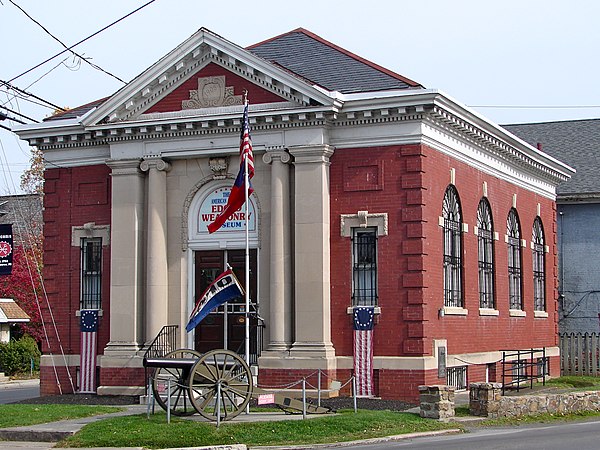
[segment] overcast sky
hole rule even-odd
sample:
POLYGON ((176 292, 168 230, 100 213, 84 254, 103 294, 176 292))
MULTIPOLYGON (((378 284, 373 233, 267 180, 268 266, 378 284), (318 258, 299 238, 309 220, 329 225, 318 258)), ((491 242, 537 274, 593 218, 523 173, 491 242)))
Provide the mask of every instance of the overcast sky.
MULTIPOLYGON (((600 3, 596 0, 508 0, 491 2, 482 0, 358 1, 354 0, 250 1, 156 0, 149 5, 74 49, 99 67, 125 81, 130 81, 202 27, 206 28, 243 47, 292 30, 301 26, 346 49, 430 88, 440 90, 499 124, 594 118, 600 118, 600 3)), ((144 0, 0 0, 0 29, 2 33, 2 49, 0 55, 0 80, 10 80, 64 49, 14 5, 19 6, 69 47, 148 2, 144 0)), ((62 107, 74 107, 110 95, 123 86, 121 82, 65 53, 31 72, 13 80, 11 84, 62 107)), ((22 170, 29 166, 29 146, 10 132, 0 129, 0 195, 17 194, 22 170)), ((39 121, 53 111, 16 97, 0 87, 0 104, 39 121)), ((15 124, 4 120, 0 125, 11 127, 15 124)))

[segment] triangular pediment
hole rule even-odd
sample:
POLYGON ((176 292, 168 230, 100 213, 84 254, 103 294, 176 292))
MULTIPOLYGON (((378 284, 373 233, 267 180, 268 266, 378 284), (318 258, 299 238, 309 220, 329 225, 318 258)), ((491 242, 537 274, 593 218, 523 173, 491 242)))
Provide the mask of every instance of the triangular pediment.
POLYGON ((295 109, 320 105, 334 105, 336 96, 271 63, 205 29, 201 29, 187 40, 117 92, 84 118, 83 123, 87 126, 105 123, 133 122, 140 120, 193 116, 208 116, 218 114, 238 114, 244 93, 247 92, 250 103, 266 110, 295 109))

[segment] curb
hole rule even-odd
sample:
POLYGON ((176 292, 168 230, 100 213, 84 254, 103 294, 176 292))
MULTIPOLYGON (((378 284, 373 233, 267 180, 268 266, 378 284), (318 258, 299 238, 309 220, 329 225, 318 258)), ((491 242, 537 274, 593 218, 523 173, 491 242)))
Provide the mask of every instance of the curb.
POLYGON ((8 441, 37 442, 57 442, 71 436, 76 432, 68 431, 38 431, 22 430, 0 429, 0 439, 8 441))
POLYGON ((314 449, 345 447, 360 445, 378 444, 383 443, 423 437, 440 436, 450 434, 455 434, 462 433, 462 429, 447 429, 449 430, 444 430, 425 432, 411 433, 375 438, 359 440, 340 442, 317 444, 272 446, 253 446, 248 448, 252 450, 291 450, 314 449))

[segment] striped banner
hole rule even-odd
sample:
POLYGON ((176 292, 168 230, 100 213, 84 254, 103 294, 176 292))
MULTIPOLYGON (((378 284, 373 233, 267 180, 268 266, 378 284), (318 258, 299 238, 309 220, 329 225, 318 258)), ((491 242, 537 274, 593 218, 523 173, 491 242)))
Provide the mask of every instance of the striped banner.
POLYGON ((80 369, 80 393, 96 393, 96 373, 97 341, 98 319, 98 310, 81 310, 80 320, 81 334, 80 369))
POLYGON ((362 307, 354 307, 353 315, 354 331, 354 373, 356 381, 356 395, 360 397, 373 397, 373 339, 374 317, 374 307, 362 307))

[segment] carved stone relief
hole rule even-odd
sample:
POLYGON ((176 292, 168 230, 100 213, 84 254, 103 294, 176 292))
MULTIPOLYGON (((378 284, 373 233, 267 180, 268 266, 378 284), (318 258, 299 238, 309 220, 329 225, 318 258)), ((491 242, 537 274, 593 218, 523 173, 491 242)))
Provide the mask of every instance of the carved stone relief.
POLYGON ((211 77, 198 78, 198 89, 189 91, 190 99, 182 101, 182 109, 194 109, 225 106, 240 105, 244 103, 241 95, 234 95, 234 89, 232 86, 228 87, 225 84, 225 76, 215 76, 211 77))

